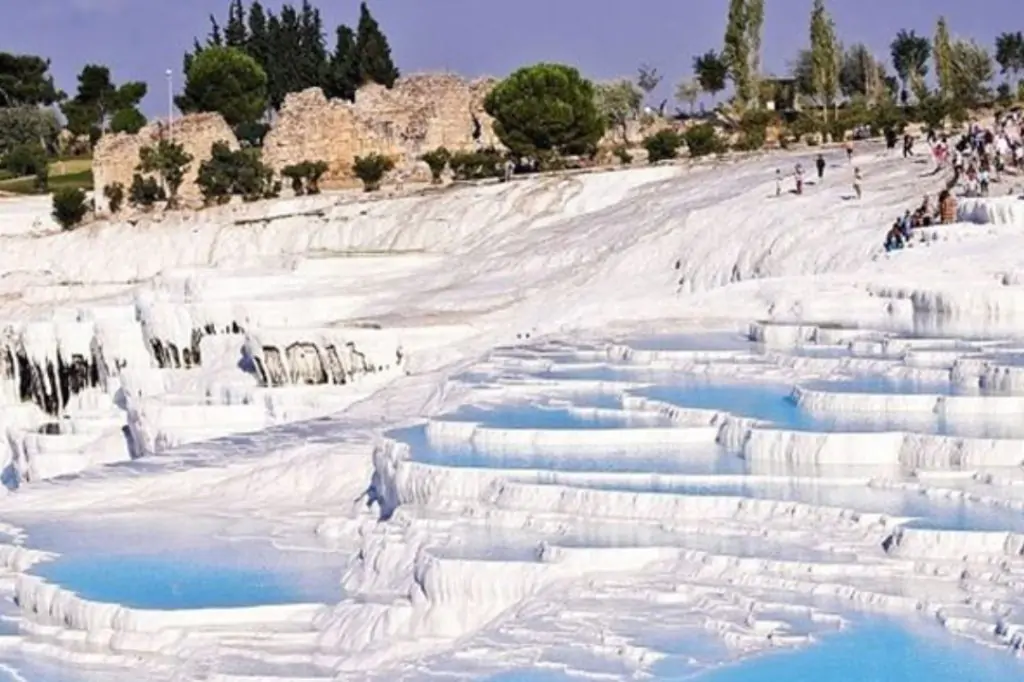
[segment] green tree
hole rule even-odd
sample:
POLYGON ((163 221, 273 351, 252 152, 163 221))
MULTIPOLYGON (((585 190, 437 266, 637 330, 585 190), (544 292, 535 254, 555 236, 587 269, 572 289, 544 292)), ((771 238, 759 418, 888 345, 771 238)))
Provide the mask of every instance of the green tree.
POLYGON ((834 23, 825 8, 823 0, 814 0, 811 14, 810 29, 812 76, 815 92, 820 99, 823 110, 823 120, 828 121, 828 107, 836 103, 840 82, 840 48, 837 41, 834 23))
POLYGON ((1012 33, 1008 32, 1000 34, 996 39, 995 59, 999 66, 1003 75, 1010 73, 1016 81, 1019 77, 1019 73, 1024 70, 1024 34, 1018 31, 1012 33))
POLYGON ((596 85, 595 89, 596 103, 598 110, 605 119, 607 126, 619 130, 623 137, 623 141, 627 141, 627 128, 629 120, 634 120, 639 116, 643 97, 631 81, 624 79, 596 85))
POLYGON ((63 103, 62 111, 67 121, 67 129, 76 135, 89 137, 94 145, 103 132, 137 132, 145 123, 145 119, 138 107, 148 92, 148 87, 144 82, 136 81, 126 82, 119 87, 114 84, 109 67, 93 64, 86 64, 78 76, 78 87, 75 97, 63 103), (118 126, 113 125, 116 117, 118 126))
POLYGON ((360 15, 356 33, 356 49, 358 68, 360 79, 359 86, 371 82, 377 83, 389 88, 393 87, 400 74, 392 59, 390 46, 386 37, 381 30, 378 23, 370 13, 366 2, 361 2, 360 7, 360 15))
POLYGON ((324 88, 325 96, 332 98, 336 98, 354 101, 356 90, 360 81, 359 68, 356 50, 356 34, 349 26, 341 25, 337 28, 335 50, 331 56, 324 88))
POLYGON ((220 113, 229 125, 234 126, 259 120, 267 106, 267 76, 253 58, 235 47, 205 47, 192 61, 186 79, 184 91, 175 101, 181 111, 188 112, 203 111, 220 113))
POLYGON ((446 147, 440 147, 424 154, 419 158, 428 165, 431 173, 431 180, 432 184, 440 184, 442 181, 442 175, 452 157, 451 153, 446 147))
POLYGON ((952 45, 947 23, 944 16, 940 16, 937 22, 935 36, 933 40, 933 58, 940 97, 947 99, 953 95, 952 52, 952 45))
POLYGON ((140 173, 153 173, 161 178, 168 200, 168 208, 176 206, 177 195, 186 173, 193 159, 191 155, 184 151, 182 145, 166 139, 161 139, 155 147, 145 147, 140 150, 139 163, 136 170, 140 173))
POLYGON ((758 85, 761 79, 762 59, 763 28, 765 15, 764 0, 747 0, 746 12, 747 16, 747 40, 750 57, 750 67, 749 72, 753 82, 752 91, 758 93, 758 100, 764 101, 760 95, 760 89, 758 85))
POLYGON ((899 99, 905 103, 909 99, 909 91, 919 89, 918 84, 923 82, 928 72, 928 62, 931 55, 931 45, 927 38, 918 35, 913 31, 907 31, 901 29, 890 45, 890 52, 894 69, 902 86, 899 99))
POLYGON ((702 90, 711 95, 713 99, 725 88, 728 75, 728 66, 721 55, 713 50, 710 50, 704 54, 694 57, 693 69, 702 90))
POLYGON ((55 87, 53 79, 49 72, 50 61, 34 55, 19 55, 0 51, 0 108, 14 108, 22 106, 49 106, 63 99, 66 96, 55 87))
POLYGON ((698 99, 702 90, 700 83, 695 77, 681 81, 677 86, 675 92, 675 97, 677 101, 687 104, 691 115, 693 114, 698 99))
MULTIPOLYGON (((645 63, 638 66, 636 84, 647 98, 654 92, 663 80, 663 76, 659 74, 657 68, 645 63)), ((631 82, 629 87, 633 88, 631 82)), ((643 98, 640 99, 642 104, 643 98)))
POLYGON ((109 131, 112 133, 127 133, 132 134, 136 133, 146 125, 147 121, 145 116, 136 108, 119 109, 112 117, 109 124, 109 131))
POLYGON ((231 0, 228 12, 228 19, 223 32, 223 44, 228 47, 239 49, 245 49, 248 44, 248 34, 245 9, 241 0, 231 0))
POLYGON ((730 0, 722 57, 728 69, 728 75, 734 86, 736 103, 742 109, 749 105, 755 95, 751 73, 751 54, 749 40, 749 20, 747 0, 730 0))
POLYGON ((975 107, 986 101, 992 95, 989 85, 995 74, 992 57, 985 48, 972 40, 955 40, 951 46, 951 62, 952 66, 951 85, 954 102, 962 107, 975 107))
POLYGON ((514 155, 537 158, 543 162, 551 160, 552 155, 586 153, 593 152, 605 129, 604 121, 595 104, 595 92, 591 82, 582 77, 577 69, 559 64, 541 63, 536 65, 519 69, 492 89, 485 99, 485 110, 495 119, 494 130, 502 142, 514 155))
POLYGON ((302 90, 313 87, 323 87, 329 71, 329 61, 326 45, 322 20, 319 10, 313 7, 308 0, 303 0, 299 15, 299 42, 300 48, 298 70, 299 71, 297 89, 302 90))
POLYGON ((643 140, 643 145, 648 153, 648 162, 652 165, 664 160, 675 159, 679 148, 683 145, 683 138, 676 131, 669 129, 665 129, 649 136, 643 140))
POLYGON ((61 128, 56 116, 52 110, 30 105, 10 108, 0 108, 0 157, 4 156, 14 148, 23 145, 32 145, 43 149, 48 153, 52 153, 56 148, 57 141, 61 128))
POLYGON ((201 163, 197 173, 197 183, 203 196, 205 205, 223 204, 229 202, 232 196, 241 196, 243 201, 250 202, 275 196, 279 193, 279 183, 275 183, 272 170, 261 161, 257 150, 251 149, 232 150, 227 143, 220 141, 212 145, 210 158, 201 163))
POLYGON ((877 61, 868 48, 863 44, 858 43, 852 46, 843 53, 839 74, 839 80, 840 92, 847 98, 861 97, 870 102, 876 102, 881 98, 884 88, 885 70, 883 65, 877 61))
POLYGON ((122 183, 116 182, 103 187, 103 196, 107 199, 109 211, 114 214, 118 213, 122 207, 125 197, 125 189, 122 183))

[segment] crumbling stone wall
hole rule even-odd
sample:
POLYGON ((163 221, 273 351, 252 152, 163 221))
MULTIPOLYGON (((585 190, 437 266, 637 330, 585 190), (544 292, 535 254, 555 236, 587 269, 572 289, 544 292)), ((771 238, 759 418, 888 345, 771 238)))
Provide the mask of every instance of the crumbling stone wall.
MULTIPOLYGON (((107 203, 102 191, 104 187, 117 182, 123 184, 126 191, 130 187, 141 149, 148 146, 155 146, 168 132, 164 122, 159 121, 148 124, 136 134, 112 134, 103 136, 96 145, 93 157, 93 168, 96 204, 99 212, 107 211, 107 203)), ((170 130, 172 136, 193 158, 179 192, 180 197, 185 205, 195 205, 201 203, 201 195, 195 182, 200 163, 210 158, 212 145, 220 140, 226 142, 233 148, 238 148, 238 142, 233 132, 221 116, 215 113, 189 114, 175 120, 170 130)))
POLYGON ((328 164, 327 183, 352 180, 351 168, 355 157, 373 153, 385 154, 394 158, 399 176, 426 175, 426 168, 416 160, 425 152, 443 146, 453 151, 474 149, 478 146, 500 146, 492 127, 492 120, 484 111, 483 100, 496 81, 490 80, 469 81, 452 74, 412 75, 398 80, 390 90, 374 83, 359 89, 354 103, 341 100, 327 100, 318 87, 289 95, 264 143, 264 161, 276 170, 306 160, 322 160, 328 164))

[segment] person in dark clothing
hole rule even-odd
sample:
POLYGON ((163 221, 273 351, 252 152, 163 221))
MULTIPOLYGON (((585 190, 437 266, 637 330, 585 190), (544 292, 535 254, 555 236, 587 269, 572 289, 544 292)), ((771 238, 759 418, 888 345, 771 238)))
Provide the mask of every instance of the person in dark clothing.
POLYGON ((888 150, 892 150, 895 148, 897 141, 897 134, 895 130, 890 127, 885 127, 884 133, 886 144, 888 150))
POLYGON ((826 166, 826 162, 823 157, 820 153, 817 157, 815 164, 816 164, 817 173, 819 180, 824 178, 823 177, 826 166))
POLYGON ((903 142, 903 157, 908 158, 909 156, 913 156, 913 145, 914 141, 912 136, 909 134, 905 134, 903 142))
POLYGON ((904 245, 905 240, 900 220, 897 220, 890 229, 887 234, 884 246, 886 253, 896 249, 902 249, 904 245))

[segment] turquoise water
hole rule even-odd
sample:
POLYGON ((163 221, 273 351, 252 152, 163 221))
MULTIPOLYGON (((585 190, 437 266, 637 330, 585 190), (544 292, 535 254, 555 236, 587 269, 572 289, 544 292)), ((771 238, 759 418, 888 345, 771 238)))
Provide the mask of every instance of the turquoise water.
POLYGON ((913 631, 896 623, 870 623, 856 624, 848 631, 825 637, 821 642, 796 651, 771 654, 699 675, 655 675, 657 680, 692 680, 696 682, 1017 682, 1024 678, 1024 661, 1015 658, 1006 650, 990 650, 930 629, 913 631))
MULTIPOLYGON (((80 596, 91 601, 121 604, 130 608, 172 610, 215 608, 230 608, 307 602, 315 595, 295 586, 287 573, 282 571, 212 563, 193 563, 182 556, 176 560, 162 554, 153 556, 117 555, 62 559, 36 567, 33 573, 75 592, 80 596)), ((340 587, 334 597, 341 596, 340 587)))

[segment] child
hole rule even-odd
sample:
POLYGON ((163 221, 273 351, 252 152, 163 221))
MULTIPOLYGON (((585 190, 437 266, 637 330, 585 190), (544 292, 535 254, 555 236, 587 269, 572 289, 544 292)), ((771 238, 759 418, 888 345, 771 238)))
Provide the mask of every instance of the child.
POLYGON ((862 176, 859 167, 854 168, 854 177, 853 188, 855 192, 857 200, 861 199, 862 195, 862 186, 861 188, 862 176))

